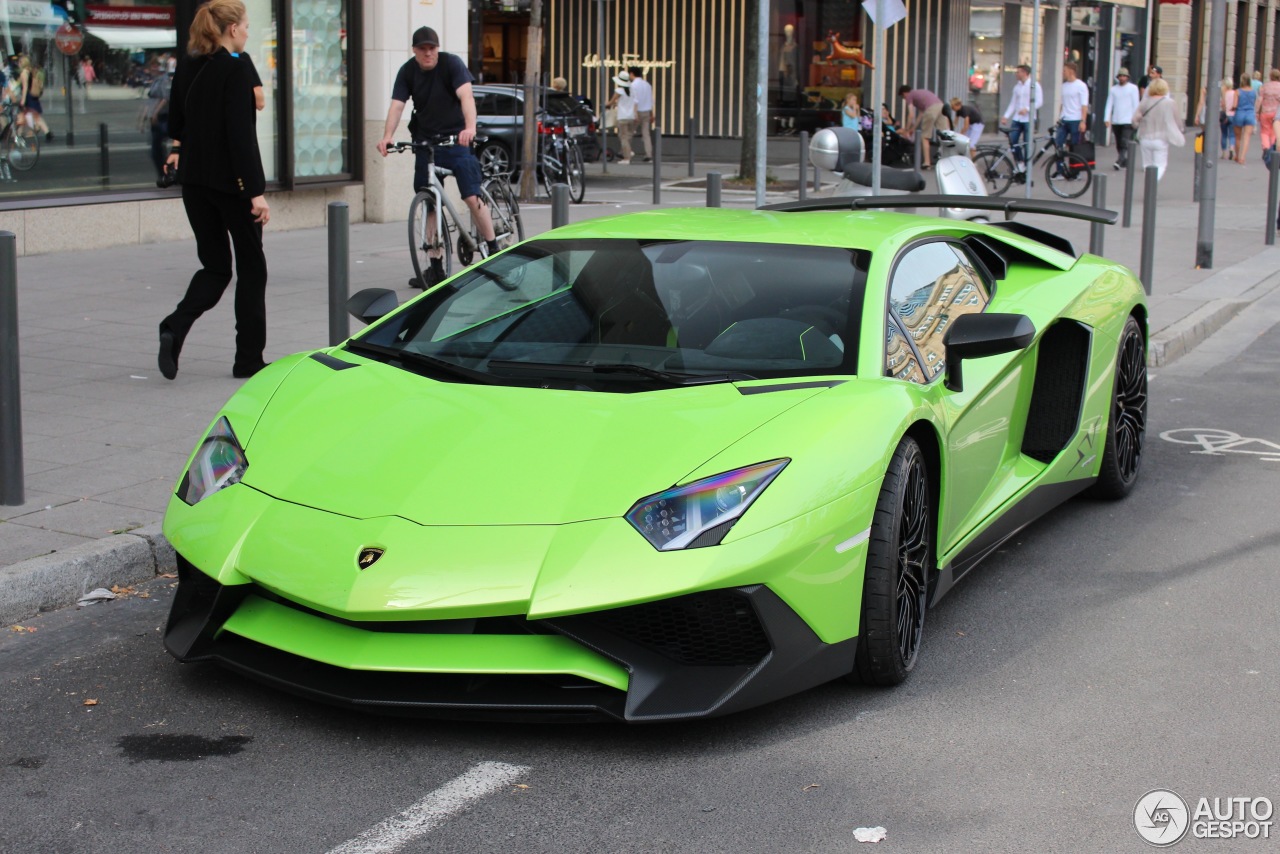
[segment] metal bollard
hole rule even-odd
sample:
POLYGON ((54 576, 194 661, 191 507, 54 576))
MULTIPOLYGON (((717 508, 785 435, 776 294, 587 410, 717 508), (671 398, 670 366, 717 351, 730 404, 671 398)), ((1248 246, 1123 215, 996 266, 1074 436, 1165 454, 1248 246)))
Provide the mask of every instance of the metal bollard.
POLYGON ((1132 220, 1132 207, 1134 188, 1134 176, 1137 165, 1137 143, 1131 140, 1128 145, 1127 166, 1125 173, 1125 180, 1122 227, 1130 228, 1132 220))
POLYGON ((1266 245, 1275 245, 1276 240, 1277 220, 1278 213, 1277 204, 1280 199, 1280 158, 1276 151, 1272 151, 1268 167, 1269 175, 1269 184, 1265 241, 1266 245))
POLYGON ((653 160, 653 205, 661 204, 661 183, 662 135, 660 127, 654 126, 652 130, 653 150, 652 154, 653 160))
POLYGON ((692 178, 695 174, 695 141, 696 117, 691 115, 688 119, 687 131, 688 139, 688 176, 692 178))
POLYGON ((1200 199, 1200 190, 1201 174, 1203 166, 1203 153, 1194 153, 1194 168, 1192 186, 1192 199, 1193 203, 1198 203, 1200 199))
POLYGON ((808 171, 808 159, 807 155, 809 140, 809 135, 807 131, 799 132, 800 151, 798 193, 798 200, 805 200, 807 197, 808 171))
POLYGON ((552 229, 557 228, 568 224, 569 218, 569 206, 570 198, 568 185, 563 183, 557 183, 552 186, 551 198, 552 208, 552 229))
POLYGON ((100 147, 100 174, 101 180, 104 185, 109 183, 110 177, 109 148, 109 142, 108 125, 105 123, 100 123, 99 127, 100 147))
MULTIPOLYGON (((1105 223, 1092 223, 1090 231, 1090 253, 1096 255, 1102 255, 1104 250, 1105 223)), ((1093 207, 1104 210, 1106 206, 1106 187, 1107 179, 1105 175, 1098 173, 1094 175, 1093 196, 1093 207)))
POLYGON ((706 188, 707 193, 706 202, 706 206, 716 208, 721 207, 722 179, 721 173, 717 171, 709 171, 706 178, 707 183, 706 188))
POLYGON ((0 503, 9 506, 24 504, 24 482, 22 440, 17 301, 16 237, 12 232, 0 231, 0 503))
POLYGON ((328 274, 329 296, 329 346, 335 346, 349 337, 349 315, 346 309, 349 292, 350 270, 350 234, 349 207, 346 202, 336 201, 328 203, 328 274))
POLYGON ((1144 212, 1141 241, 1140 276, 1145 291, 1148 296, 1152 293, 1158 187, 1158 170, 1156 166, 1146 166, 1145 171, 1144 198, 1144 212))
POLYGON ((913 167, 915 171, 920 172, 922 164, 922 142, 923 138, 921 133, 917 129, 913 136, 913 167))

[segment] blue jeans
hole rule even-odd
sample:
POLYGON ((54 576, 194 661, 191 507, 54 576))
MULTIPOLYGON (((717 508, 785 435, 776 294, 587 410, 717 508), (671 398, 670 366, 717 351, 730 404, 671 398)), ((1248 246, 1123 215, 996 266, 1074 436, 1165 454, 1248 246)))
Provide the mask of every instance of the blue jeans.
MULTIPOLYGON (((459 187, 459 194, 464 200, 469 197, 478 195, 482 177, 479 164, 469 148, 457 146, 435 148, 434 159, 437 166, 451 170, 459 187)), ((414 183, 414 191, 427 187, 430 183, 427 168, 428 158, 425 151, 416 152, 414 183)))
POLYGON ((1221 123, 1220 150, 1225 151, 1235 145, 1235 135, 1231 117, 1226 121, 1221 123))
POLYGON ((1063 120, 1058 127, 1055 136, 1055 142, 1059 147, 1063 146, 1065 142, 1069 142, 1074 145, 1080 141, 1080 130, 1081 122, 1078 120, 1075 121, 1063 120))
POLYGON ((1010 125, 1009 140, 1016 161, 1021 162, 1026 161, 1026 150, 1025 143, 1030 137, 1030 122, 1011 121, 1010 125))

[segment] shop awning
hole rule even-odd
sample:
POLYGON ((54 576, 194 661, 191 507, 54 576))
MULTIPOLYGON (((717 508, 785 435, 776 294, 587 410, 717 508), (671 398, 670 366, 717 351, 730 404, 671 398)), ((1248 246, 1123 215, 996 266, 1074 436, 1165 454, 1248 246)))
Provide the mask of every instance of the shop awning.
POLYGON ((176 30, 150 27, 99 26, 89 30, 89 34, 105 41, 110 48, 121 50, 176 49, 177 43, 176 30))

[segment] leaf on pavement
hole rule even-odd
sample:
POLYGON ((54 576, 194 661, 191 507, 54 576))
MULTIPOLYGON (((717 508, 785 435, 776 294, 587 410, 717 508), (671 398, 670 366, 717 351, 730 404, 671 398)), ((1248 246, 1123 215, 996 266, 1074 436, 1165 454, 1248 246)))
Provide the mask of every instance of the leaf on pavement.
POLYGON ((809 791, 815 789, 820 788, 820 784, 812 783, 806 785, 802 787, 802 791, 809 791))
POLYGON ((99 700, 90 698, 84 700, 83 703, 84 706, 95 706, 99 704, 99 700))
POLYGON ((13 625, 10 627, 11 631, 19 633, 33 633, 37 631, 37 627, 31 626, 13 625))

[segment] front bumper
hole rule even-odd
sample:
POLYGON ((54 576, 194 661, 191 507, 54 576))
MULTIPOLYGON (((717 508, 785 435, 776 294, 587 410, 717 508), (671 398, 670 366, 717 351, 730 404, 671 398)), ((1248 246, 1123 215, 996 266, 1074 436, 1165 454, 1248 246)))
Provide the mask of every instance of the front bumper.
POLYGON ((758 705, 834 679, 852 671, 856 638, 824 644, 802 618, 765 585, 718 589, 630 606, 545 619, 505 616, 413 621, 351 621, 318 612, 251 583, 224 586, 178 554, 179 586, 164 637, 166 649, 180 661, 212 661, 287 691, 337 705, 389 714, 460 718, 655 721, 720 715, 758 705))

